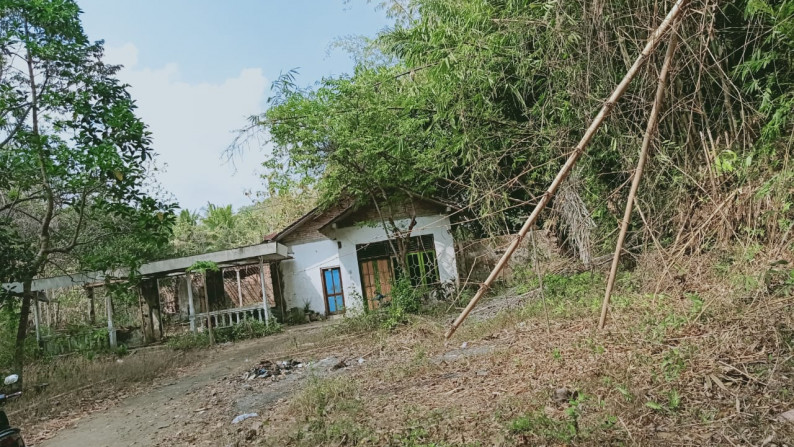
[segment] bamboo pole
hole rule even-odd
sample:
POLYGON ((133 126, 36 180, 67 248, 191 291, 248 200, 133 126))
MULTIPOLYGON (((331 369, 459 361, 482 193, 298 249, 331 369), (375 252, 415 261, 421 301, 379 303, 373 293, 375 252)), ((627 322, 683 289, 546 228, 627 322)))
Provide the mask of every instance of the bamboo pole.
POLYGON ((614 285, 620 257, 630 221, 633 205, 647 159, 650 146, 657 128, 660 110, 662 105, 670 67, 677 43, 674 25, 659 77, 655 99, 649 117, 642 145, 638 162, 632 181, 619 234, 603 301, 598 328, 603 329, 605 323, 610 300, 614 285))
POLYGON ((521 229, 491 273, 465 308, 453 323, 445 335, 445 339, 449 339, 473 309, 501 271, 529 230, 533 225, 560 185, 565 179, 605 119, 611 112, 616 103, 625 92, 631 82, 641 67, 658 45, 661 39, 670 28, 672 23, 680 14, 687 0, 678 0, 671 9, 661 24, 651 35, 643 50, 601 109, 547 190, 541 197, 535 208, 521 229))

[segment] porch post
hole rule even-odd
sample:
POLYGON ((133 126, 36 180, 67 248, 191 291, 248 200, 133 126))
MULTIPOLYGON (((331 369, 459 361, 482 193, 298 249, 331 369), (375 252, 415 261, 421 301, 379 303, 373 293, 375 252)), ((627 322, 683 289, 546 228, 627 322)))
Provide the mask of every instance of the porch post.
POLYGON ((188 299, 189 315, 190 327, 191 332, 196 332, 195 313, 194 301, 193 297, 192 284, 192 275, 189 271, 186 274, 187 287, 188 299))
POLYGON ((259 259, 259 265, 262 295, 263 303, 263 307, 265 318, 266 325, 270 326, 269 325, 269 306, 267 300, 265 280, 264 267, 263 259, 261 256, 259 259))
POLYGON ((113 322, 113 312, 112 301, 110 292, 106 286, 106 303, 108 323, 108 329, 110 348, 115 349, 117 345, 116 333, 113 322))
POLYGON ((39 299, 40 295, 37 291, 33 307, 35 329, 37 344, 40 345, 41 341, 40 326, 39 303, 39 299))
POLYGON ((239 307, 243 307, 243 301, 241 289, 241 279, 239 267, 236 269, 237 289, 238 293, 239 307))
POLYGON ((156 283, 155 281, 157 293, 157 310, 156 308, 157 313, 158 327, 160 334, 160 339, 164 338, 164 325, 162 315, 162 307, 160 287, 159 280, 161 278, 156 278, 156 283))
POLYGON ((89 315, 90 322, 93 327, 96 324, 95 307, 95 297, 93 288, 89 287, 85 287, 85 290, 90 302, 89 315))

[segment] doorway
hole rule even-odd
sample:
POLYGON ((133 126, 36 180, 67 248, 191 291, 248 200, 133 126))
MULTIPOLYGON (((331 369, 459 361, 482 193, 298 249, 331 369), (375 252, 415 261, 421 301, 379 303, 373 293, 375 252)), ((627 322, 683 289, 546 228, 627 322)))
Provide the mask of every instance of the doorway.
POLYGON ((341 271, 339 267, 335 267, 322 270, 323 288, 325 298, 326 312, 327 315, 331 315, 343 313, 345 309, 342 283, 341 276, 341 271))

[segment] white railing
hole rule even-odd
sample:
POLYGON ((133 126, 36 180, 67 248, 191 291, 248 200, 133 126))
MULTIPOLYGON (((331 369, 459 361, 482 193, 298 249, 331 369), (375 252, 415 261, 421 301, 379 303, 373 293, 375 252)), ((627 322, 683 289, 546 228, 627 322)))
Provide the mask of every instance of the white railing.
POLYGON ((221 328, 234 326, 248 319, 255 319, 262 322, 266 322, 266 316, 262 305, 251 306, 214 311, 207 313, 200 313, 196 315, 196 321, 204 323, 208 317, 211 319, 214 328, 221 328))

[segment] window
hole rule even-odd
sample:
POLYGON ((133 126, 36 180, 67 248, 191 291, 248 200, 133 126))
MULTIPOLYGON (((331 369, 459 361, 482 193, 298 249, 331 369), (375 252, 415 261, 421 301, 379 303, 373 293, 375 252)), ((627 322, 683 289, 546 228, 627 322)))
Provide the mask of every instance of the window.
MULTIPOLYGON (((389 240, 366 244, 360 244, 356 246, 361 276, 362 289, 370 309, 374 309, 390 299, 391 283, 395 277, 399 277, 403 274, 389 240)), ((412 237, 408 242, 408 252, 406 260, 409 278, 413 287, 428 286, 437 284, 439 280, 436 254, 433 235, 425 235, 417 237, 412 237)))
POLYGON ((433 285, 438 283, 438 274, 436 254, 434 250, 428 250, 419 252, 409 253, 406 260, 407 267, 409 271, 409 276, 412 286, 416 287, 433 285))

